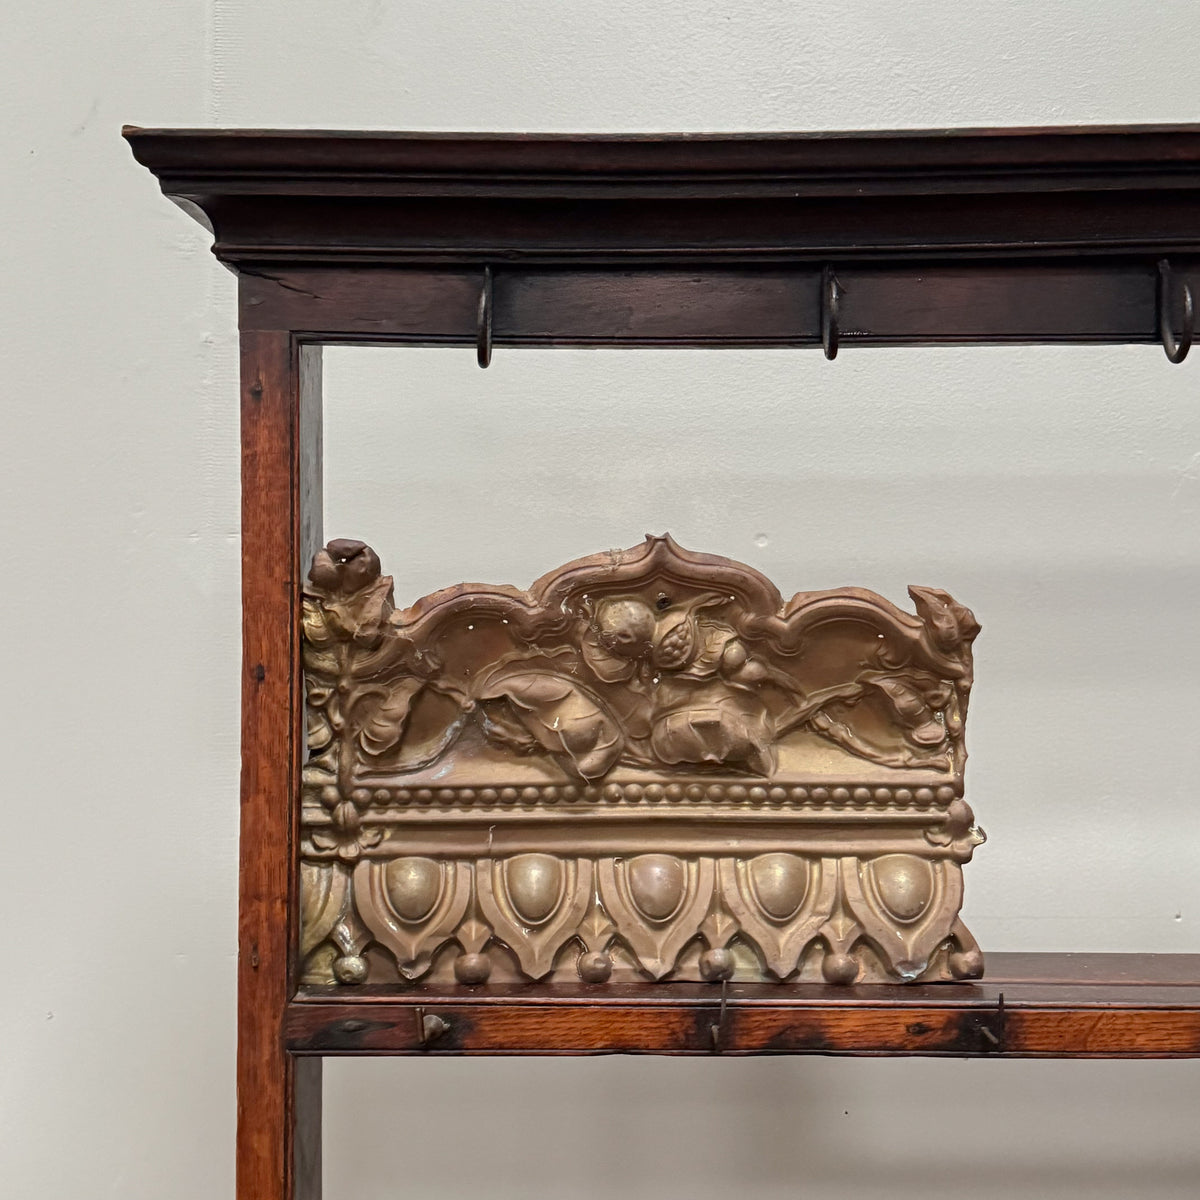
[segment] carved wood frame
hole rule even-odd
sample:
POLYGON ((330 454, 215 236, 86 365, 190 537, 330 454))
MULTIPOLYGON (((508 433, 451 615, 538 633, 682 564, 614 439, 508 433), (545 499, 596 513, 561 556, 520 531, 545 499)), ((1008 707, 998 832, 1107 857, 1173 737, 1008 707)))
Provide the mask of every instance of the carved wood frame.
POLYGON ((796 136, 554 137, 125 130, 137 158, 158 176, 165 192, 215 232, 215 254, 239 273, 243 507, 242 815, 238 985, 238 1195, 241 1200, 315 1200, 320 1191, 320 1054, 424 1051, 436 1036, 447 1050, 777 1050, 864 1053, 1200 1054, 1197 967, 1135 956, 1065 974, 1025 955, 1010 967, 1009 1010, 989 986, 954 985, 954 994, 764 1000, 748 990, 728 1013, 679 986, 672 998, 588 1000, 527 992, 484 1007, 447 995, 440 1017, 398 1000, 357 1007, 298 997, 298 807, 304 720, 298 618, 305 567, 321 540, 320 345, 328 342, 474 345, 483 364, 494 345, 824 345, 951 342, 1157 342, 1179 355, 1169 334, 1188 290, 1200 286, 1200 130, 1197 126, 796 136), (1108 981, 1100 1013, 1077 985, 1098 975, 1108 981))

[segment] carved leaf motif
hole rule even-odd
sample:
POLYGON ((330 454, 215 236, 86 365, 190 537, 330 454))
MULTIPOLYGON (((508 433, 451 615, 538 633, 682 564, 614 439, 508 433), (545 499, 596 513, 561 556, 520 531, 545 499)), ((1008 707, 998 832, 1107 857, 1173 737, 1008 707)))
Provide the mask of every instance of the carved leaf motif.
POLYGON ((631 679, 636 672, 637 664, 635 660, 614 655, 604 648, 594 635, 590 634, 582 639, 581 646, 584 661, 597 678, 606 683, 622 682, 631 679))
POLYGON ((478 954, 482 952, 492 937, 492 932, 489 926, 472 916, 461 924, 456 933, 456 938, 465 954, 478 954))
POLYGON ((316 754, 328 747, 334 739, 334 730, 329 705, 335 693, 331 687, 320 684, 310 675, 306 680, 307 687, 306 734, 307 747, 310 753, 316 754))
POLYGON ((326 620, 341 638, 369 647, 374 646, 381 637, 392 607, 391 603, 392 577, 381 577, 348 598, 326 602, 325 607, 326 620))
POLYGON ((724 949, 740 930, 739 922, 726 913, 718 902, 699 929, 711 949, 724 949))
POLYGON ((547 671, 516 671, 493 679, 482 690, 483 700, 507 699, 510 703, 515 717, 542 747, 553 753, 566 755, 582 778, 590 779, 602 776, 616 763, 624 748, 624 740, 619 724, 598 699, 570 679, 547 671))
POLYGON ((333 740, 333 728, 327 716, 322 712, 310 707, 307 712, 307 727, 306 738, 308 750, 315 754, 327 748, 333 740))
POLYGON ((302 961, 328 936, 336 923, 345 913, 350 892, 350 877, 343 865, 331 863, 301 863, 301 936, 300 953, 302 961))
POLYGON ((306 641, 304 648, 304 664, 309 677, 317 676, 329 679, 335 678, 339 672, 339 666, 336 649, 332 640, 326 649, 320 649, 306 641))
POLYGON ((888 698, 896 715, 907 730, 909 738, 920 746, 935 748, 943 743, 947 737, 945 727, 937 721, 929 702, 933 697, 922 693, 907 680, 898 676, 864 676, 864 680, 872 684, 888 698))
POLYGON ((934 588, 910 586, 909 591, 918 614, 929 628, 932 642, 943 652, 952 653, 966 641, 972 640, 979 631, 979 625, 971 611, 956 601, 945 592, 934 588))
MULTIPOLYGON (((329 626, 322 606, 314 600, 305 597, 302 608, 302 628, 307 651, 328 646, 339 640, 338 636, 329 626)), ((306 652, 306 657, 311 656, 306 652)))
POLYGON ((519 754, 533 753, 540 744, 526 730, 524 726, 517 721, 503 708, 497 706, 492 708, 480 710, 483 732, 489 740, 500 746, 506 747, 519 754))
POLYGON ((503 678, 486 693, 484 698, 493 698, 504 694, 520 707, 532 711, 551 706, 574 695, 576 690, 573 684, 562 676, 540 671, 516 672, 503 678))
POLYGON ((986 841, 986 835, 974 822, 974 814, 969 804, 961 798, 957 798, 948 805, 945 819, 941 825, 926 830, 924 836, 931 845, 951 848, 953 856, 960 862, 969 861, 973 854, 974 848, 986 841))
POLYGON ((426 682, 422 679, 410 676, 399 679, 391 685, 391 690, 363 727, 359 736, 363 750, 370 756, 380 756, 394 748, 402 738, 413 701, 426 682))
POLYGON ((956 615, 947 600, 934 589, 913 586, 909 590, 919 615, 930 628, 932 639, 939 648, 947 651, 958 645, 962 640, 960 627, 956 615))
POLYGON ((581 921, 577 929, 577 934, 587 951, 602 952, 607 949, 617 929, 597 901, 593 900, 586 918, 581 921))
POLYGON ((679 711, 667 715, 656 724, 652 736, 652 748, 664 763, 693 763, 743 765, 760 774, 769 775, 774 767, 774 753, 769 732, 763 720, 740 710, 736 705, 719 705, 679 711))
POLYGON ((313 717, 310 747, 321 761, 312 770, 336 773, 340 786, 353 791, 358 771, 421 771, 445 756, 450 772, 479 746, 478 738, 464 739, 461 756, 454 746, 466 721, 478 724, 492 755, 554 755, 571 774, 594 782, 616 766, 724 769, 772 777, 782 760, 793 775, 820 753, 794 734, 804 727, 858 757, 893 769, 963 771, 963 722, 971 683, 971 642, 979 628, 970 611, 936 588, 910 588, 920 620, 909 618, 881 598, 855 589, 803 594, 786 606, 768 582, 740 563, 683 552, 667 539, 651 538, 646 546, 581 560, 543 578, 528 592, 461 584, 398 612, 376 554, 360 541, 335 540, 316 556, 304 600, 304 662, 313 717))

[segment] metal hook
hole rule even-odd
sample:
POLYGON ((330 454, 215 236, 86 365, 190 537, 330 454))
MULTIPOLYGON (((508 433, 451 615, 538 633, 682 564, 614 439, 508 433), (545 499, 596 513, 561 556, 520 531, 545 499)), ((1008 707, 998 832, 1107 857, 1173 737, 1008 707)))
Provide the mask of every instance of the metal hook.
POLYGON ((728 976, 721 981, 720 1004, 717 1023, 710 1027, 710 1035, 712 1052, 721 1053, 721 1042, 726 1020, 727 1008, 728 976))
POLYGON ((482 368, 487 368, 490 364, 492 352, 492 331, 493 285, 491 266, 485 266, 483 283, 478 304, 477 321, 477 363, 482 368))
POLYGON ((1191 347, 1194 329, 1194 303, 1190 285, 1183 283, 1183 326, 1180 338, 1177 342, 1171 328, 1171 311, 1172 273, 1169 259, 1163 258, 1157 263, 1158 275, 1157 302, 1159 336, 1166 356, 1171 363, 1177 364, 1183 361, 1191 347))
POLYGON ((449 1023, 436 1014, 427 1014, 423 1007, 415 1007, 414 1012, 416 1024, 418 1043, 422 1049, 427 1049, 431 1043, 439 1039, 450 1027, 449 1023))
POLYGON ((986 1044, 984 1050, 994 1050, 999 1053, 1003 1053, 1006 1048, 1006 1013, 1004 992, 999 992, 996 1014, 996 1026, 994 1030, 985 1022, 980 1025, 979 1030, 986 1044))
POLYGON ((823 269, 820 301, 821 339, 825 357, 829 360, 835 359, 838 352, 839 327, 838 322, 842 289, 832 267, 827 265, 823 269))

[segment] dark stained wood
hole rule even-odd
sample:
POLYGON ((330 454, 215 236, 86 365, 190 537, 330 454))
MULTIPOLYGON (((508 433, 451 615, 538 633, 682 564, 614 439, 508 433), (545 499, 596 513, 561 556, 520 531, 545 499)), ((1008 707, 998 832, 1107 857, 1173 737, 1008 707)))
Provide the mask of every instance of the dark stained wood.
MULTIPOLYGON (((552 270, 514 267, 494 270, 492 340, 497 347, 581 345, 636 346, 820 346, 818 268, 713 268, 694 270, 593 268, 552 270)), ((842 290, 840 339, 842 346, 983 343, 1149 343, 1157 341, 1155 264, 1145 263, 1048 262, 1015 265, 951 264, 888 268, 838 267, 842 290)), ((244 328, 290 328, 326 342, 474 345, 482 271, 461 269, 312 267, 305 269, 244 269, 241 281, 244 328)), ((1177 260, 1176 282, 1200 294, 1200 263, 1177 260)))
POLYGON ((123 128, 138 160, 174 187, 184 180, 210 181, 248 193, 287 189, 309 194, 341 195, 368 185, 379 194, 474 195, 505 189, 519 195, 584 194, 684 196, 738 192, 755 196, 845 193, 875 189, 902 195, 910 191, 1002 191, 1124 186, 1152 190, 1194 183, 1200 155, 1200 124, 1143 125, 785 133, 647 134, 552 134, 123 128))
POLYGON ((999 257, 1180 255, 1200 253, 1194 225, 1200 187, 1144 196, 1136 192, 1018 194, 1018 198, 991 195, 819 198, 815 199, 625 200, 400 199, 275 196, 179 196, 189 205, 202 207, 215 234, 214 251, 221 260, 237 266, 275 266, 283 263, 440 264, 466 263, 587 265, 708 264, 834 261, 872 263, 953 258, 999 257))
POLYGON ((319 1133, 321 1068, 300 1065, 283 1047, 280 1027, 293 977, 298 915, 295 794, 303 749, 301 675, 297 629, 303 540, 320 541, 320 508, 309 499, 315 481, 311 431, 302 455, 301 427, 310 430, 312 417, 301 412, 320 395, 320 348, 304 346, 286 331, 246 333, 242 339, 242 481, 243 639, 241 848, 238 985, 238 1116, 237 1171, 239 1197, 261 1200, 320 1200, 320 1150, 319 1133))
MULTIPOLYGON (((292 1155, 293 1172, 291 1180, 284 1178, 282 1195, 290 1200, 321 1200, 323 1187, 322 1164, 323 1075, 322 1060, 319 1056, 298 1057, 288 1054, 287 1058, 292 1082, 292 1155), (288 1186, 292 1192, 288 1198, 288 1186)), ((266 1195, 273 1200, 274 1192, 266 1195)), ((262 1193, 252 1192, 256 1197, 262 1193)))
MULTIPOLYGON (((976 984, 840 988, 820 986, 729 985, 719 1044, 723 1053, 795 1053, 993 1056, 1186 1057, 1200 1055, 1200 955, 1072 955, 1065 964, 1056 955, 994 955, 995 969, 987 980, 976 984)), ((286 1017, 286 1042, 297 1054, 512 1053, 578 1054, 619 1052, 672 1054, 713 1053, 712 1028, 720 1023, 720 991, 713 985, 667 984, 590 988, 544 985, 487 989, 485 994, 461 987, 439 994, 417 987, 405 996, 365 990, 349 1000, 344 992, 314 990, 296 997, 286 1017), (447 1022, 448 1031, 426 1046, 422 1044, 419 1015, 435 1014, 447 1022)))
POLYGON ((214 253, 241 273, 243 504, 243 762, 239 941, 238 1200, 319 1200, 321 1055, 389 1053, 702 1053, 721 1052, 1158 1057, 1200 1056, 1200 956, 990 955, 986 982, 918 988, 730 987, 724 1022, 713 986, 456 989, 448 993, 307 992, 295 997, 297 781, 303 746, 297 622, 301 574, 320 539, 319 342, 473 345, 484 267, 493 270, 495 346, 814 346, 820 343, 819 278, 830 264, 842 287, 839 339, 844 350, 875 344, 1010 342, 1149 342, 1157 339, 1156 260, 1170 256, 1178 286, 1200 290, 1200 125, 796 135, 564 136, 125 130, 135 157, 158 176, 164 192, 214 232, 214 253), (421 1016, 441 1017, 449 1028, 425 1044, 421 1016))
POLYGON ((1200 126, 988 131, 919 131, 873 134, 558 137, 541 135, 383 134, 125 129, 134 154, 160 178, 164 191, 214 230, 217 256, 240 267, 327 262, 366 263, 580 264, 788 262, 874 262, 955 257, 1031 258, 1064 254, 1129 258, 1200 253, 1200 126))
MULTIPOLYGON (((731 997, 719 1041, 724 1053, 818 1053, 852 1055, 911 1055, 1091 1057, 1194 1057, 1200 1054, 1200 1009, 1195 992, 1156 1004, 1136 1003, 1129 997, 1113 1002, 1029 997, 1018 987, 1006 994, 1003 1018, 996 998, 957 1003, 910 1000, 906 1003, 743 1004, 731 997)), ((471 1004, 449 998, 417 1002, 296 1004, 287 1018, 287 1045, 297 1054, 344 1055, 440 1052, 473 1054, 712 1053, 712 1028, 720 1023, 719 1006, 712 997, 704 1004, 597 1003, 585 996, 572 1003, 471 1004), (448 1032, 426 1047, 421 1044, 417 1012, 437 1014, 447 1022, 448 1032)))

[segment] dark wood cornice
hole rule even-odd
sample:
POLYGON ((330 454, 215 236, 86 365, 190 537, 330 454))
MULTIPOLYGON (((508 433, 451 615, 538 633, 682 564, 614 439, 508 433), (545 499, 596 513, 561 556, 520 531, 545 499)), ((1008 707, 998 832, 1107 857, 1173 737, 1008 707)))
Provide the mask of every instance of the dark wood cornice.
POLYGON ((544 198, 595 195, 623 196, 852 195, 891 193, 1041 191, 1081 188, 1194 186, 1200 177, 1200 125, 1160 125, 823 133, 609 135, 433 133, 273 130, 124 129, 136 157, 172 189, 215 189, 246 194, 414 196, 530 195, 544 198))
POLYGON ((160 179, 164 192, 214 229, 216 255, 234 265, 339 262, 623 264, 845 260, 873 262, 926 258, 1200 253, 1200 125, 795 134, 631 135, 554 135, 125 129, 135 157, 160 179))

